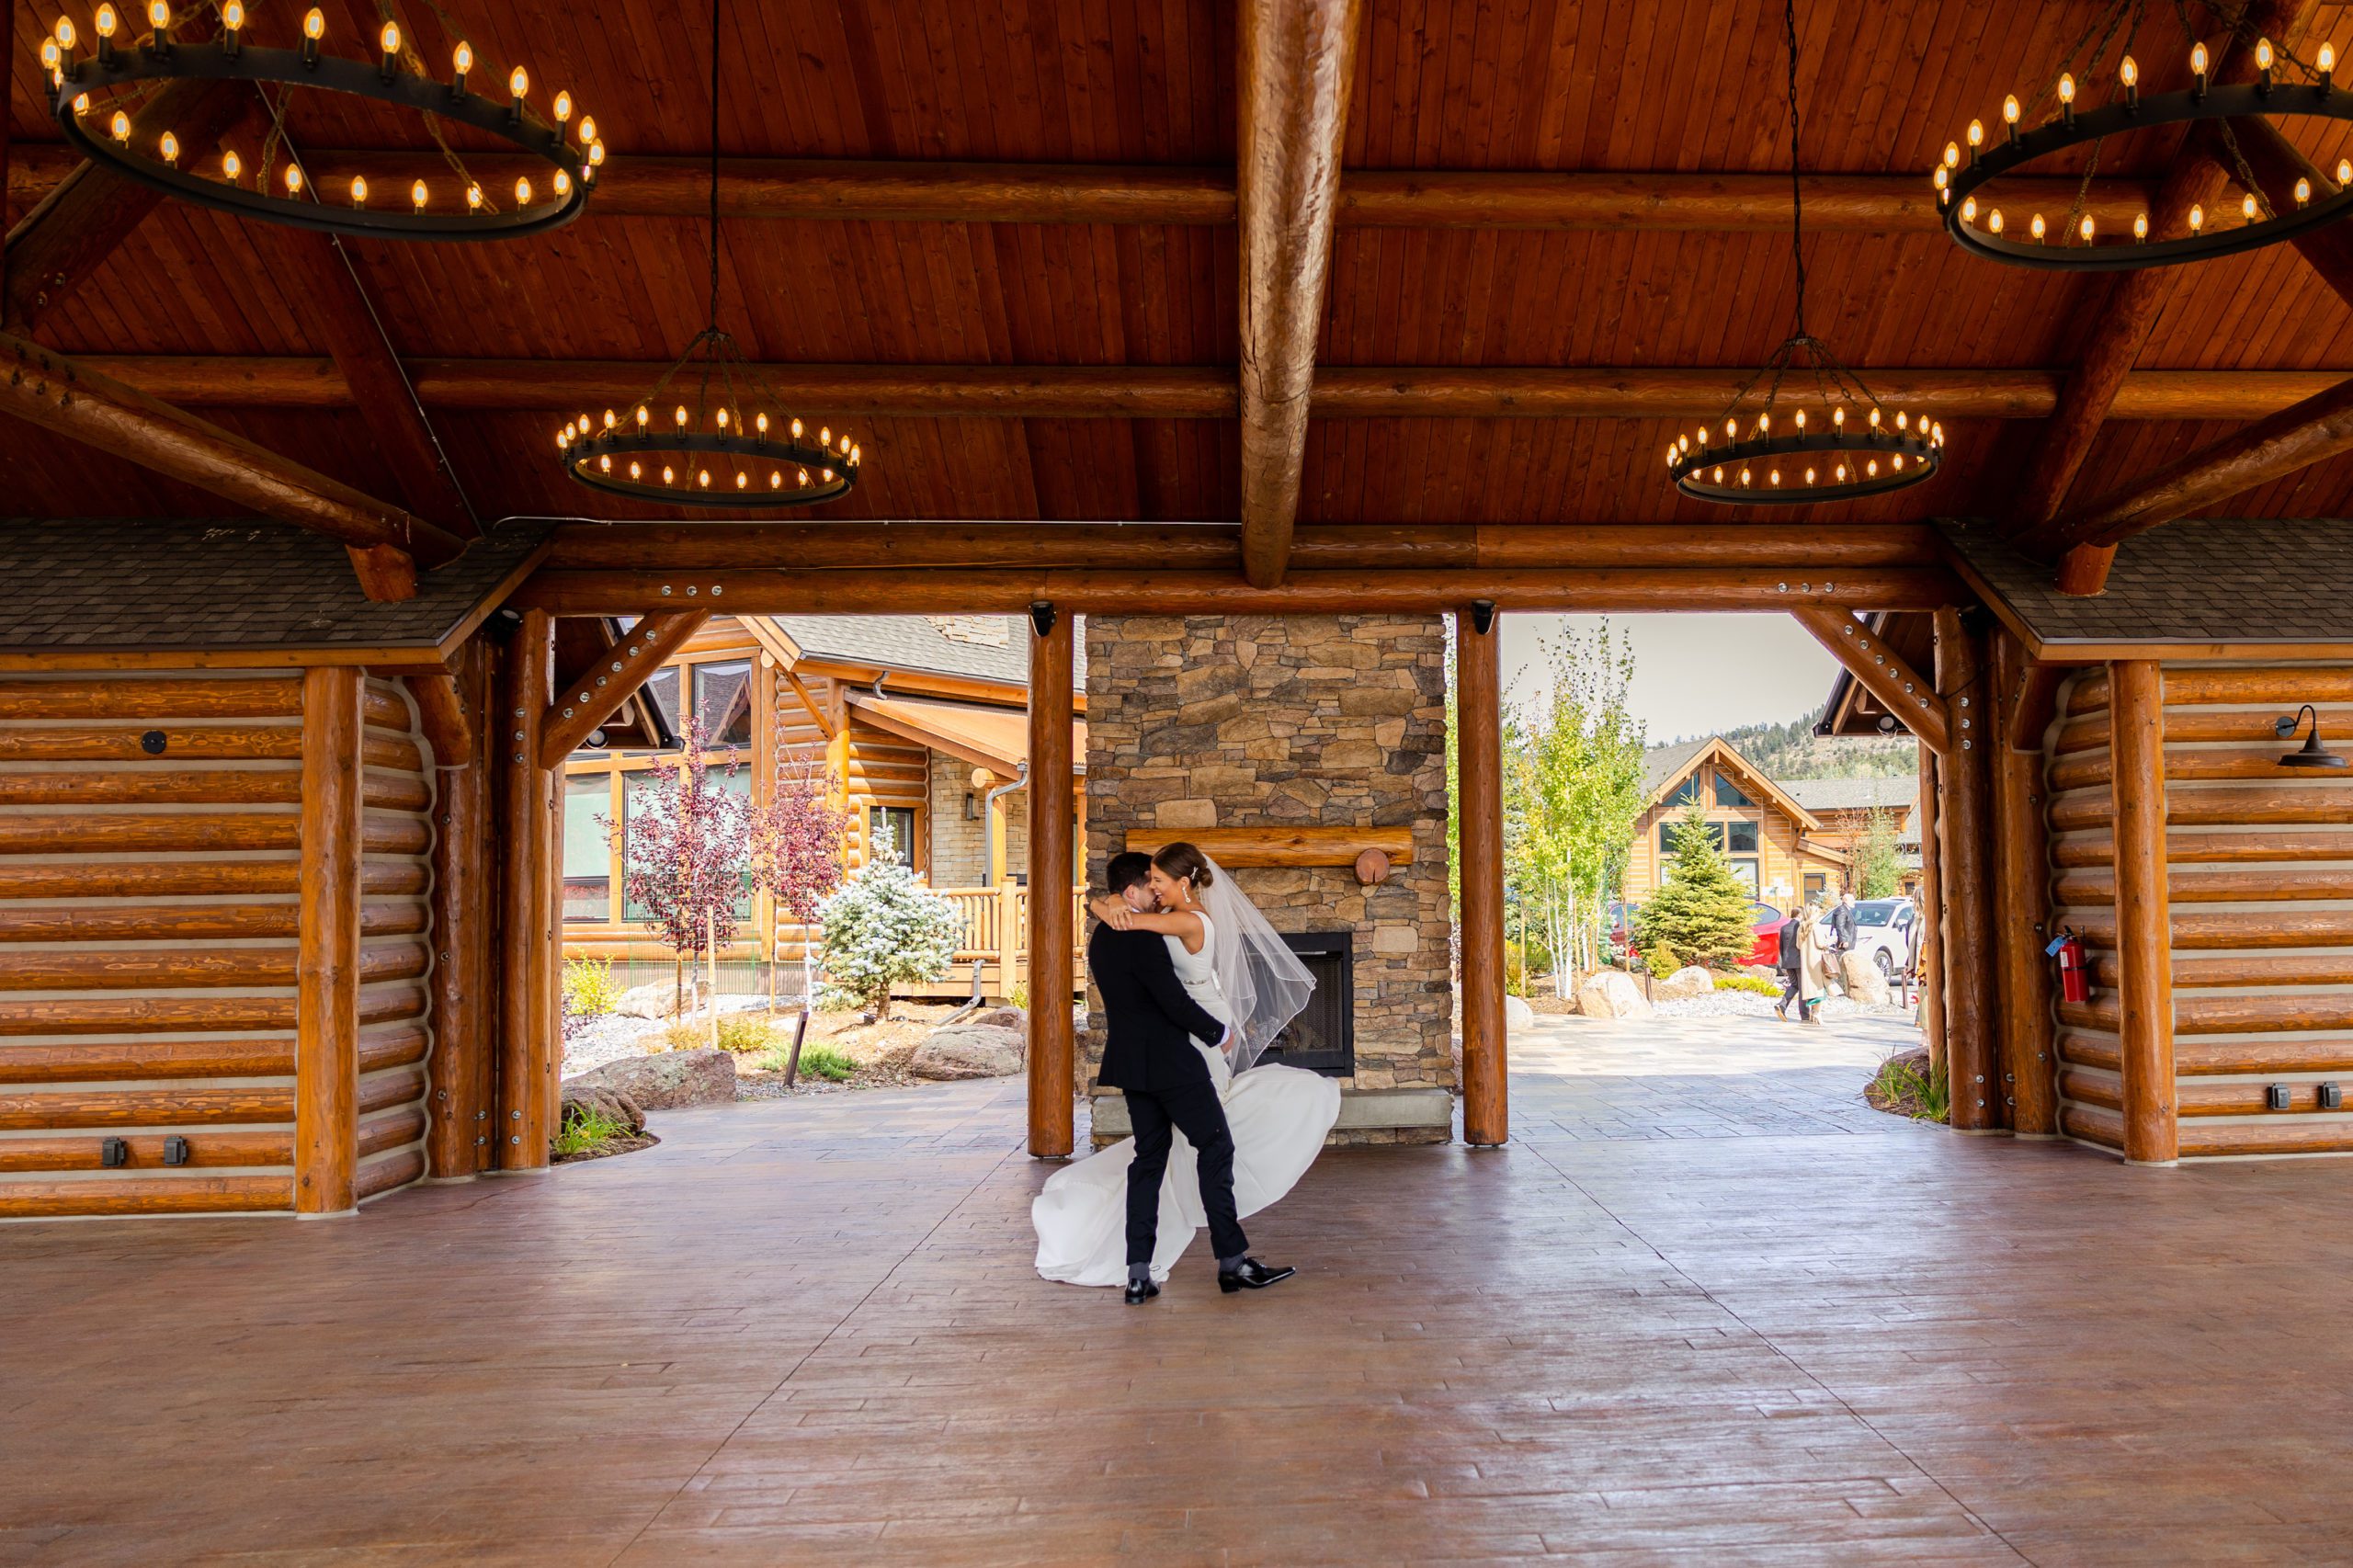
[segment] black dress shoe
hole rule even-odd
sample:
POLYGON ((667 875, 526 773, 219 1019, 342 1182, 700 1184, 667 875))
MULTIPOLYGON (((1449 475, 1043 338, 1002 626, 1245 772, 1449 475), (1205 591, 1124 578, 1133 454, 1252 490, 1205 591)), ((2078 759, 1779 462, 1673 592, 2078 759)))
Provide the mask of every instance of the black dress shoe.
POLYGON ((1141 1282, 1131 1281, 1124 1290, 1124 1301, 1126 1304, 1134 1305, 1142 1304, 1159 1294, 1160 1289, 1157 1284, 1148 1279, 1141 1282))
POLYGON ((1297 1270, 1290 1267, 1270 1267, 1246 1256, 1234 1269, 1219 1271, 1219 1285, 1222 1292, 1232 1293, 1245 1289, 1256 1290, 1266 1288, 1293 1276, 1297 1270))

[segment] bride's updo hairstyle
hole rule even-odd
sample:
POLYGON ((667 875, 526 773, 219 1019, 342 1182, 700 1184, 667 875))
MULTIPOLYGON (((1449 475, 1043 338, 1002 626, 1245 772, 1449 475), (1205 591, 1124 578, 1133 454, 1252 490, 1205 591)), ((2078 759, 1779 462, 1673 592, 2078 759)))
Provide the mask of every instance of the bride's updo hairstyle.
POLYGON ((1154 866, 1173 880, 1188 880, 1197 892, 1209 887, 1215 879, 1208 858, 1198 847, 1188 842, 1177 841, 1163 846, 1152 858, 1154 866))

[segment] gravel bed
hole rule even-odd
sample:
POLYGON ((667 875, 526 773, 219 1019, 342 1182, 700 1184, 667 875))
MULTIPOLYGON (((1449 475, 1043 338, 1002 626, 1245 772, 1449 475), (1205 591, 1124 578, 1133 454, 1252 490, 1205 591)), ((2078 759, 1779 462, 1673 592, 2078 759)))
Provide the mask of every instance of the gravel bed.
MULTIPOLYGON (((592 1022, 566 1040, 561 1076, 570 1077, 628 1057, 650 1054, 673 1020, 609 1016, 592 1022)), ((764 1010, 767 1006, 767 997, 755 995, 723 995, 718 999, 722 1013, 764 1010)))
MULTIPOLYGON (((1658 1001, 1653 1005, 1655 1015, 1665 1017, 1762 1017, 1774 1016, 1777 999, 1755 992, 1725 991, 1691 998, 1658 1001)), ((1832 995, 1817 1006, 1817 1015, 1826 1019, 1863 1016, 1887 1017, 1910 1016, 1912 1009, 1899 1006, 1865 1006, 1845 996, 1832 995)))

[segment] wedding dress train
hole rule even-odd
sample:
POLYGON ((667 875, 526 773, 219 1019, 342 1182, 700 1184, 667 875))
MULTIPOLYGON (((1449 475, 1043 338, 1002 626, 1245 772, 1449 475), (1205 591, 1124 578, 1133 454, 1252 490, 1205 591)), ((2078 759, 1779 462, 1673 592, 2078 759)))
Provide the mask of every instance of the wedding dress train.
MULTIPOLYGON (((1336 1119, 1342 1096, 1336 1082, 1309 1071, 1275 1064, 1256 1065, 1235 1074, 1215 1045, 1196 1041, 1221 1096, 1234 1146, 1234 1194, 1238 1214, 1245 1218, 1280 1199, 1312 1165, 1336 1119)), ((1131 1136, 1053 1174, 1033 1204, 1033 1222, 1039 1238, 1036 1269, 1046 1279, 1083 1286, 1124 1286, 1127 1277, 1125 1230, 1127 1173, 1135 1150, 1131 1136)), ((1200 1199, 1195 1150, 1178 1131, 1162 1184, 1153 1278, 1163 1282, 1207 1219, 1200 1199)), ((1216 981, 1212 930, 1206 930, 1200 953, 1189 954, 1176 937, 1166 937, 1179 981, 1206 1011, 1227 1022, 1234 1016, 1216 981)))

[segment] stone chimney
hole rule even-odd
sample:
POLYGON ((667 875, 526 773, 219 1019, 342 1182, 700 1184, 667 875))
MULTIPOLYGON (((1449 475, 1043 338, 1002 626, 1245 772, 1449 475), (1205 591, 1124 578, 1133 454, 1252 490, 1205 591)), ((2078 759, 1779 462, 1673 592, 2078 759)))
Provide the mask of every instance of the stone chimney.
POLYGON ((948 640, 960 642, 1002 648, 1011 644, 1011 618, 1000 615, 938 615, 925 618, 948 640))

